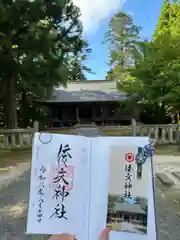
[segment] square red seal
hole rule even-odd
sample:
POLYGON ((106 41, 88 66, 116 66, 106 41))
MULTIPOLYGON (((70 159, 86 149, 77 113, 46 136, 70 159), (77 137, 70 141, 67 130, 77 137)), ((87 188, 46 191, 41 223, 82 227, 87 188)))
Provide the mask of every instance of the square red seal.
POLYGON ((72 190, 73 186, 74 172, 74 166, 70 165, 67 165, 67 167, 64 165, 59 165, 55 167, 53 171, 52 182, 53 187, 58 186, 62 187, 65 186, 65 189, 69 191, 72 190))

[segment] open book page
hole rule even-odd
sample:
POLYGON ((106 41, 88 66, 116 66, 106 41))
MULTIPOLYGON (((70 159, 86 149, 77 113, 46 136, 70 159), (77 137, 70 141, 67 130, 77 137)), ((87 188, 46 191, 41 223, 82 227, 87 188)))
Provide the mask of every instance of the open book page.
POLYGON ((89 228, 89 240, 99 240, 99 237, 101 232, 106 226, 107 200, 108 200, 107 195, 108 197, 108 187, 109 165, 109 144, 106 140, 106 138, 98 138, 98 137, 92 139, 91 150, 91 167, 90 184, 90 205, 89 228))
POLYGON ((27 229, 27 233, 32 234, 53 234, 68 233, 76 235, 78 239, 88 239, 89 193, 89 175, 90 153, 90 141, 87 137, 44 133, 36 133, 34 138, 32 162, 31 179, 30 193, 28 217, 27 229))
MULTIPOLYGON (((91 197, 97 198, 90 202, 102 202, 96 207, 96 204, 91 205, 91 212, 95 212, 92 208, 96 208, 97 215, 94 221, 101 218, 102 222, 100 227, 104 224, 105 218, 107 226, 111 226, 112 230, 110 234, 110 240, 122 239, 131 240, 144 240, 151 239, 156 240, 155 216, 154 205, 154 194, 153 190, 151 157, 148 157, 144 163, 140 165, 136 163, 135 159, 142 155, 143 149, 145 145, 149 144, 148 138, 144 137, 112 137, 104 138, 100 137, 99 142, 106 138, 106 148, 109 148, 109 183, 105 182, 108 185, 102 187, 99 181, 107 181, 103 173, 102 178, 98 177, 98 184, 96 184, 96 189, 91 189, 91 197), (108 202, 107 199, 107 192, 108 194, 108 202), (106 195, 105 199, 102 198, 106 195), (97 193, 99 190, 99 196, 97 193)), ((97 239, 100 229, 97 229, 93 236, 97 239)), ((107 157, 106 159, 105 165, 106 167, 107 157)), ((96 163, 96 168, 98 163, 96 163)), ((101 164, 104 168, 102 162, 101 164)), ((101 143, 99 143, 100 147, 101 143)), ((92 213, 91 218, 92 220, 92 213)))

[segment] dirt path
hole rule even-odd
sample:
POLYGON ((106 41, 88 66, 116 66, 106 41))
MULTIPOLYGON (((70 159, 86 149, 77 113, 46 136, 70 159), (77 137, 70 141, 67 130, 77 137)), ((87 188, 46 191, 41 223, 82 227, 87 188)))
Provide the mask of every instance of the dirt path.
POLYGON ((0 189, 12 182, 14 179, 18 179, 22 174, 30 168, 30 159, 28 162, 28 160, 26 161, 21 163, 15 166, 10 167, 6 168, 6 170, 0 172, 0 189))
POLYGON ((4 186, 0 191, 0 239, 5 235, 5 231, 6 231, 12 235, 16 236, 23 237, 25 231, 26 217, 27 202, 28 198, 29 188, 29 182, 30 172, 29 170, 25 172, 16 180, 15 180, 8 185, 10 186, 4 186))
MULTIPOLYGON (((20 177, 16 174, 16 180, 11 181, 10 186, 5 186, 0 188, 0 239, 4 239, 5 231, 9 232, 9 235, 18 237, 18 240, 23 239, 32 238, 32 236, 28 236, 28 237, 24 235, 26 226, 27 207, 29 188, 30 170, 25 169, 25 171, 20 177)), ((157 180, 156 183, 156 206, 157 220, 159 240, 180 240, 180 203, 177 201, 180 200, 180 192, 173 188, 167 189, 157 180)), ((8 237, 8 239, 16 239, 13 237, 8 237)), ((2 181, 0 181, 1 186, 2 181)))

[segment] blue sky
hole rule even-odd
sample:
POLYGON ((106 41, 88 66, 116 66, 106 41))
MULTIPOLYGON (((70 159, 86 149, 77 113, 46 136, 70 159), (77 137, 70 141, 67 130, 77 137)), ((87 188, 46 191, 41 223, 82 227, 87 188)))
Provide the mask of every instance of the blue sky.
MULTIPOLYGON (((91 15, 88 20, 86 15, 86 19, 84 20, 85 30, 86 30, 84 34, 89 43, 92 50, 92 54, 89 57, 86 63, 92 70, 96 75, 90 74, 86 74, 88 80, 101 80, 105 79, 106 74, 109 68, 107 64, 108 60, 108 50, 107 45, 101 43, 104 38, 104 34, 108 28, 108 23, 111 18, 114 14, 114 13, 122 10, 128 13, 132 14, 135 23, 142 27, 141 36, 144 39, 149 39, 152 35, 156 25, 162 4, 164 0, 150 0, 152 1, 144 0, 128 0, 124 3, 123 7, 119 6, 119 3, 115 0, 114 1, 114 4, 118 4, 118 7, 114 6, 111 10, 113 11, 108 12, 108 3, 111 4, 113 0, 102 0, 107 3, 107 7, 105 12, 104 10, 104 15, 100 13, 103 16, 99 19, 94 17, 95 15, 91 15), (91 28, 89 27, 92 19, 93 19, 91 28)), ((96 14, 95 9, 98 13, 97 5, 96 9, 94 7, 94 14, 96 14)), ((88 9, 88 6, 84 6, 83 6, 85 10, 85 7, 88 9)), ((85 13, 89 13, 87 10, 85 13)), ((90 0, 83 0, 88 1, 90 0)), ((98 0, 95 1, 98 2, 98 0)))

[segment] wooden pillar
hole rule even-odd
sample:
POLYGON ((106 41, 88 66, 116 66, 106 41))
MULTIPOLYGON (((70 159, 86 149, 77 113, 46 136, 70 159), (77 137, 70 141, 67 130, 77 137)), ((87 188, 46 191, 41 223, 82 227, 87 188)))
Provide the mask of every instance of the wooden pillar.
POLYGON ((39 132, 39 122, 38 121, 34 121, 34 133, 37 132, 39 132))
POLYGON ((132 136, 136 136, 136 121, 133 117, 132 119, 132 123, 131 121, 132 125, 131 123, 132 127, 132 136))
POLYGON ((93 105, 91 105, 91 122, 94 123, 94 122, 93 119, 94 121, 93 109, 93 105))
POLYGON ((79 114, 79 110, 77 106, 76 109, 76 117, 78 124, 80 123, 79 114))
POLYGON ((96 109, 96 105, 92 104, 91 112, 92 116, 92 122, 95 123, 96 123, 96 114, 95 113, 96 109))
POLYGON ((141 120, 140 119, 140 115, 141 109, 139 105, 136 105, 133 112, 133 116, 136 120, 137 121, 141 120))
POLYGON ((101 122, 103 126, 104 124, 104 110, 102 106, 101 108, 101 122))

